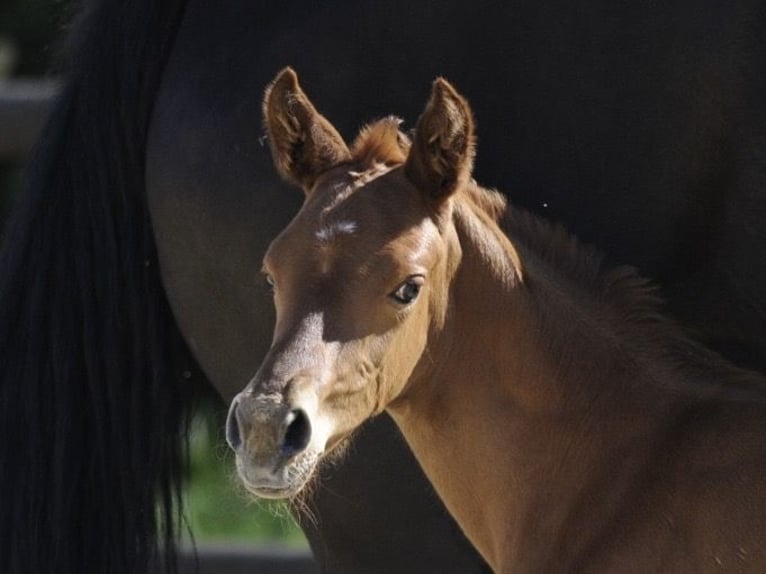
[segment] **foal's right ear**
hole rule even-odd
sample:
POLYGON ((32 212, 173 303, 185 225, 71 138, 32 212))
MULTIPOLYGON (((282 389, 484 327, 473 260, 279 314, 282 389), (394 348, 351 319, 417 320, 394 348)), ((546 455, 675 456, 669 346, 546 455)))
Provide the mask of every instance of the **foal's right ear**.
POLYGON ((474 121, 471 110, 466 100, 443 78, 438 78, 433 84, 430 98, 416 126, 414 139, 405 166, 405 174, 419 189, 438 202, 446 199, 470 179, 475 151, 474 121))
POLYGON ((342 162, 350 159, 350 152, 339 133, 314 107, 299 85, 296 73, 289 67, 282 70, 266 89, 263 106, 264 119, 274 163, 281 176, 289 182, 299 185, 307 192, 311 190, 317 178, 321 173, 342 162))

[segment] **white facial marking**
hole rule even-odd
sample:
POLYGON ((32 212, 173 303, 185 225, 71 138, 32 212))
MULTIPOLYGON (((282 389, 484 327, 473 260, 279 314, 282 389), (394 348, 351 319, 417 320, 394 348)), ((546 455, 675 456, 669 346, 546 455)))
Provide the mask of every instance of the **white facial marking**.
POLYGON ((344 235, 352 235, 357 231, 358 227, 357 223, 353 221, 343 220, 341 221, 331 223, 319 230, 315 233, 316 239, 324 243, 328 243, 335 239, 337 236, 344 235))

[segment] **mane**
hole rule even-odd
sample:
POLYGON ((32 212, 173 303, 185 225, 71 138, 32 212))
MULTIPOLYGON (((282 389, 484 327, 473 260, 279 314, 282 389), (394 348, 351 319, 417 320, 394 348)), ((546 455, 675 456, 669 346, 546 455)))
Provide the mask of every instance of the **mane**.
POLYGON ((163 552, 165 569, 175 571, 174 549, 180 504, 178 491, 184 459, 183 433, 187 399, 172 359, 184 352, 162 289, 144 189, 145 142, 153 100, 186 0, 133 2, 129 11, 118 0, 104 0, 89 4, 72 29, 67 50, 59 64, 66 81, 28 166, 18 203, 8 221, 0 254, 0 529, 0 572, 11 574, 34 572, 80 573, 85 572, 145 573, 163 552))
POLYGON ((515 247, 521 249, 554 271, 558 278, 566 280, 572 288, 580 290, 613 307, 628 311, 637 319, 643 315, 657 319, 657 310, 662 302, 657 289, 649 280, 641 277, 633 267, 621 266, 605 270, 603 254, 594 247, 584 244, 559 224, 550 222, 523 209, 510 205, 504 196, 496 191, 480 187, 474 181, 463 188, 463 193, 473 206, 494 221, 515 247))
POLYGON ((568 290, 580 290, 607 317, 616 333, 627 335, 624 347, 635 353, 634 357, 643 357, 651 361, 663 360, 696 384, 696 389, 702 393, 716 387, 722 382, 729 386, 747 390, 753 389, 754 384, 763 388, 764 380, 751 372, 733 365, 695 340, 676 320, 664 313, 664 303, 658 287, 650 280, 642 276, 631 266, 605 267, 603 254, 599 250, 580 241, 561 226, 538 217, 525 210, 508 205, 504 197, 497 192, 471 184, 465 188, 466 195, 476 207, 495 220, 514 246, 522 253, 521 266, 532 256, 553 272, 558 279, 566 281, 568 290))
POLYGON ((390 116, 371 123, 363 127, 353 143, 351 149, 352 162, 369 168, 376 163, 380 163, 388 165, 397 165, 405 162, 411 143, 408 137, 399 130, 402 120, 394 116, 390 116))
POLYGON ((583 243, 559 224, 550 222, 518 207, 509 207, 501 222, 504 230, 512 235, 515 243, 532 253, 549 267, 555 270, 558 276, 565 279, 573 286, 584 291, 600 302, 620 312, 622 318, 634 321, 662 321, 660 310, 663 302, 658 289, 650 280, 641 276, 635 268, 626 265, 609 268, 605 267, 603 253, 594 247, 583 243))

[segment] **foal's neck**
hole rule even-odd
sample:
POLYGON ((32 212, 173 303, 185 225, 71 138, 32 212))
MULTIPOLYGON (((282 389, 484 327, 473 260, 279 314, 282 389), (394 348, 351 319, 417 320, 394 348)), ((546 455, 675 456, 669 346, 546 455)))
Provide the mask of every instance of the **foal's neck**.
POLYGON ((595 532, 608 522, 655 448, 659 433, 677 405, 653 384, 649 362, 632 349, 643 347, 645 341, 633 341, 616 323, 615 312, 582 286, 574 285, 541 257, 522 246, 517 257, 506 237, 469 203, 457 205, 455 219, 463 257, 452 287, 448 324, 429 353, 428 361, 435 367, 411 385, 406 396, 389 409, 434 486, 469 538, 495 569, 536 567, 548 556, 575 556, 591 543, 576 532, 595 532))

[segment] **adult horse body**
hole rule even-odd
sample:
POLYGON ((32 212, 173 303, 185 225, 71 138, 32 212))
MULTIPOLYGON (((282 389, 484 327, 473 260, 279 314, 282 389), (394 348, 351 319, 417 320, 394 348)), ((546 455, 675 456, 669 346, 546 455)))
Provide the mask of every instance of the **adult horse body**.
MULTIPOLYGON (((612 261, 634 263, 663 282, 676 314, 762 367, 764 356, 762 187, 764 47, 758 38, 764 20, 760 4, 750 1, 693 3, 677 0, 651 7, 603 1, 561 5, 546 2, 410 3, 185 1, 166 3, 94 1, 88 17, 74 29, 65 89, 28 171, 28 182, 4 242, 0 275, 0 569, 4 572, 142 572, 156 547, 154 532, 172 522, 172 478, 178 475, 182 385, 173 383, 189 366, 172 363, 176 328, 164 305, 167 294, 180 330, 213 385, 228 400, 248 380, 270 343, 272 301, 257 279, 262 251, 297 207, 297 198, 281 189, 259 137, 260 91, 277 68, 290 63, 300 67, 326 111, 347 120, 340 130, 351 133, 364 118, 396 110, 413 119, 423 78, 444 74, 470 91, 476 112, 486 119, 479 134, 485 148, 476 172, 483 181, 513 188, 515 201, 563 222, 578 235, 603 247, 612 261), (158 526, 154 512, 157 496, 166 503, 166 519, 158 526), (357 117, 340 113, 353 102, 357 117)), ((328 572, 477 572, 482 565, 439 507, 388 419, 382 418, 361 433, 343 464, 330 472, 312 502, 320 527, 305 524, 313 549, 328 572), (366 443, 387 440, 386 459, 369 460, 366 443), (391 466, 406 478, 395 484, 385 478, 391 466)))
POLYGON ((269 246, 262 266, 273 288, 277 317, 273 345, 250 384, 232 401, 226 435, 237 456, 237 469, 246 487, 259 496, 287 497, 303 489, 321 458, 363 422, 385 409, 391 414, 447 507, 495 572, 665 572, 669 573, 762 572, 766 566, 766 428, 766 380, 731 366, 691 340, 658 312, 656 296, 632 270, 602 271, 597 257, 561 230, 524 213, 507 209, 502 197, 473 183, 474 129, 469 105, 445 80, 437 80, 410 145, 393 118, 366 127, 350 148, 303 94, 293 70, 287 69, 269 87, 263 109, 276 168, 287 180, 303 188, 307 198, 297 215, 269 246))

